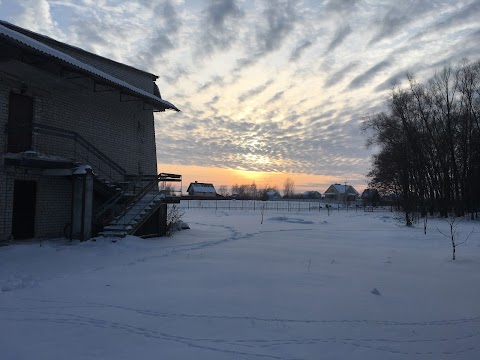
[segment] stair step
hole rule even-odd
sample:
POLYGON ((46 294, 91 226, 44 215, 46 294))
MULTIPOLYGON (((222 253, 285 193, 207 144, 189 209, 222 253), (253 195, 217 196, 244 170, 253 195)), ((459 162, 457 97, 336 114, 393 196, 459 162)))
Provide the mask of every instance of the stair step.
POLYGON ((111 231, 118 230, 131 230, 133 229, 132 226, 131 226, 127 224, 110 224, 106 226, 105 225, 104 230, 113 230, 111 231))
POLYGON ((107 237, 122 237, 122 238, 129 234, 125 231, 103 231, 99 233, 100 236, 107 237))
MULTIPOLYGON (((137 224, 143 221, 147 216, 151 215, 153 209, 158 207, 158 203, 162 201, 165 197, 164 195, 157 191, 145 194, 140 198, 136 199, 124 212, 122 215, 118 216, 106 226, 104 228, 100 235, 107 236, 124 236, 130 233, 135 229, 137 224)), ((128 183, 115 183, 113 186, 120 191, 126 191, 121 193, 127 198, 133 196, 138 196, 138 191, 120 189, 120 185, 123 184, 128 185, 128 183)))

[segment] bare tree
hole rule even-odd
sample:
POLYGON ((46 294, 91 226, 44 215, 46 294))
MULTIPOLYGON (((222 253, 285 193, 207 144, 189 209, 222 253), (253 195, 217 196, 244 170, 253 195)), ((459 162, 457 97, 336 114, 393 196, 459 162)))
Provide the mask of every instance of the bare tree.
POLYGON ((252 181, 252 183, 249 188, 249 194, 248 194, 250 198, 255 199, 257 197, 258 193, 257 187, 255 181, 252 181))
POLYGON ((184 213, 177 204, 173 204, 167 209, 166 230, 166 236, 172 236, 178 229, 178 224, 181 220, 181 219, 184 214, 184 213))
POLYGON ((287 177, 284 182, 284 188, 283 190, 285 199, 286 198, 292 198, 294 194, 294 180, 289 177, 287 177))
POLYGON ((459 232, 457 228, 459 224, 462 220, 462 218, 458 218, 452 213, 446 220, 449 226, 450 233, 446 234, 440 231, 437 226, 437 231, 451 241, 452 249, 452 260, 456 260, 456 248, 460 245, 466 243, 469 237, 474 233, 475 229, 473 228, 469 234, 463 241, 459 242, 459 232))
POLYGON ((235 184, 231 186, 231 194, 233 195, 238 196, 239 192, 239 185, 237 184, 235 184))
POLYGON ((172 185, 168 184, 167 185, 166 184, 162 190, 163 192, 166 196, 173 196, 173 195, 175 192, 175 187, 172 185))
POLYGON ((238 196, 241 198, 245 198, 247 197, 249 192, 250 186, 245 184, 243 184, 239 186, 238 191, 238 196))
POLYGON ((228 191, 228 187, 225 185, 220 185, 218 188, 218 192, 221 196, 225 196, 224 197, 229 195, 228 191))
POLYGON ((393 88, 388 100, 388 112, 377 114, 366 120, 362 128, 370 134, 366 144, 378 146, 380 152, 373 156, 372 168, 368 176, 372 179, 370 185, 380 191, 398 193, 406 218, 406 223, 411 224, 410 215, 419 211, 423 217, 436 212, 446 218, 453 212, 457 218, 470 212, 472 220, 480 208, 480 162, 480 62, 470 63, 465 61, 457 67, 446 66, 442 71, 437 72, 426 85, 418 84, 412 75, 408 75, 409 86, 405 89, 393 88))

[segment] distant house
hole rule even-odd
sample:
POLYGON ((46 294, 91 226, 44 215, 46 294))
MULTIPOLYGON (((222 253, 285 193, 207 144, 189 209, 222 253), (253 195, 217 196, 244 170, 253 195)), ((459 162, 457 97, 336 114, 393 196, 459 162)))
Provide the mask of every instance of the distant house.
POLYGON ((335 201, 353 201, 358 199, 360 194, 350 185, 333 184, 325 191, 324 196, 326 200, 335 201))
POLYGON ((265 191, 265 196, 266 200, 270 200, 281 199, 282 197, 278 191, 273 189, 272 189, 265 191))
POLYGON ((310 199, 320 199, 321 197, 321 193, 317 191, 305 191, 303 194, 303 198, 310 199))
POLYGON ((194 183, 190 183, 189 187, 188 187, 187 191, 190 196, 212 197, 215 197, 217 194, 213 184, 209 183, 200 183, 196 181, 194 183))

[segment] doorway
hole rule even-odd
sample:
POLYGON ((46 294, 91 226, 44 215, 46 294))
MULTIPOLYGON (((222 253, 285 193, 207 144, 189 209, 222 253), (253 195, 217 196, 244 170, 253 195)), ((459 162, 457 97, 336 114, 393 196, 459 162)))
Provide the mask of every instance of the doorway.
POLYGON ((12 234, 14 239, 29 239, 34 237, 35 230, 35 217, 36 197, 37 183, 34 181, 30 181, 14 180, 14 187, 13 211, 12 226, 12 234))

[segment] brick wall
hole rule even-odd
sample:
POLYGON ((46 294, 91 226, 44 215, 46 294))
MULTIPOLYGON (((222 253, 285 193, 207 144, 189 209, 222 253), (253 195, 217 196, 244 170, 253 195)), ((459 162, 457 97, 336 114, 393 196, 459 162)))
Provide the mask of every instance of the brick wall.
POLYGON ((11 233, 11 229, 13 190, 13 182, 7 180, 7 175, 3 166, 0 164, 0 242, 8 239, 11 233))
MULTIPOLYGON (((93 83, 90 79, 78 79, 76 80, 64 80, 64 87, 51 88, 31 82, 27 83, 26 95, 34 96, 34 122, 74 131, 78 133, 127 171, 128 174, 156 174, 156 155, 153 111, 145 110, 141 101, 121 101, 118 91, 108 92, 94 92, 93 83)), ((100 159, 88 153, 72 141, 49 135, 33 134, 33 149, 42 153, 70 157, 77 154, 83 158, 88 157, 85 163, 91 162, 92 167, 104 170, 109 173, 110 169, 100 159)), ((19 91, 22 79, 13 79, 5 74, 0 73, 0 128, 3 130, 8 120, 8 100, 10 91, 19 91)), ((1 154, 6 148, 6 134, 1 130, 0 135, 1 154)))
POLYGON ((65 226, 71 222, 72 210, 72 183, 71 178, 65 177, 49 177, 41 176, 40 170, 15 167, 9 167, 7 168, 0 166, 0 241, 9 240, 12 230, 12 221, 14 198, 14 188, 15 180, 35 181, 37 185, 36 189, 35 218, 35 238, 54 238, 63 236, 65 226))
MULTIPOLYGON (((106 92, 95 92, 93 82, 87 78, 66 80, 52 75, 53 82, 49 84, 36 82, 26 78, 17 78, 5 73, 0 72, 0 158, 6 150, 7 136, 3 130, 8 121, 8 107, 10 91, 20 92, 22 85, 26 85, 25 94, 34 97, 34 122, 74 131, 78 133, 126 170, 128 174, 156 174, 156 154, 153 112, 144 109, 141 101, 121 102, 118 91, 106 92)), ((32 169, 5 167, 0 160, 0 240, 6 240, 10 237, 13 205, 13 188, 14 180, 30 180, 37 181, 37 189, 35 237, 53 237, 62 236, 65 225, 71 221, 72 186, 69 177, 43 177, 39 174, 34 174, 32 169)), ((81 152, 71 140, 39 134, 33 134, 33 149, 42 153, 70 157, 81 152)), ((84 162, 92 165, 94 171, 102 167, 108 172, 108 168, 94 157, 84 162)), ((150 76, 144 76, 144 82, 151 82, 150 76)))
POLYGON ((71 223, 72 209, 72 179, 68 177, 42 177, 38 179, 37 191, 36 212, 35 237, 44 237, 48 238, 65 236, 63 231, 67 223, 71 223))
POLYGON ((7 137, 4 130, 8 120, 8 104, 9 98, 8 96, 9 92, 9 88, 6 83, 4 78, 2 77, 0 72, 0 155, 5 151, 6 145, 7 137))

